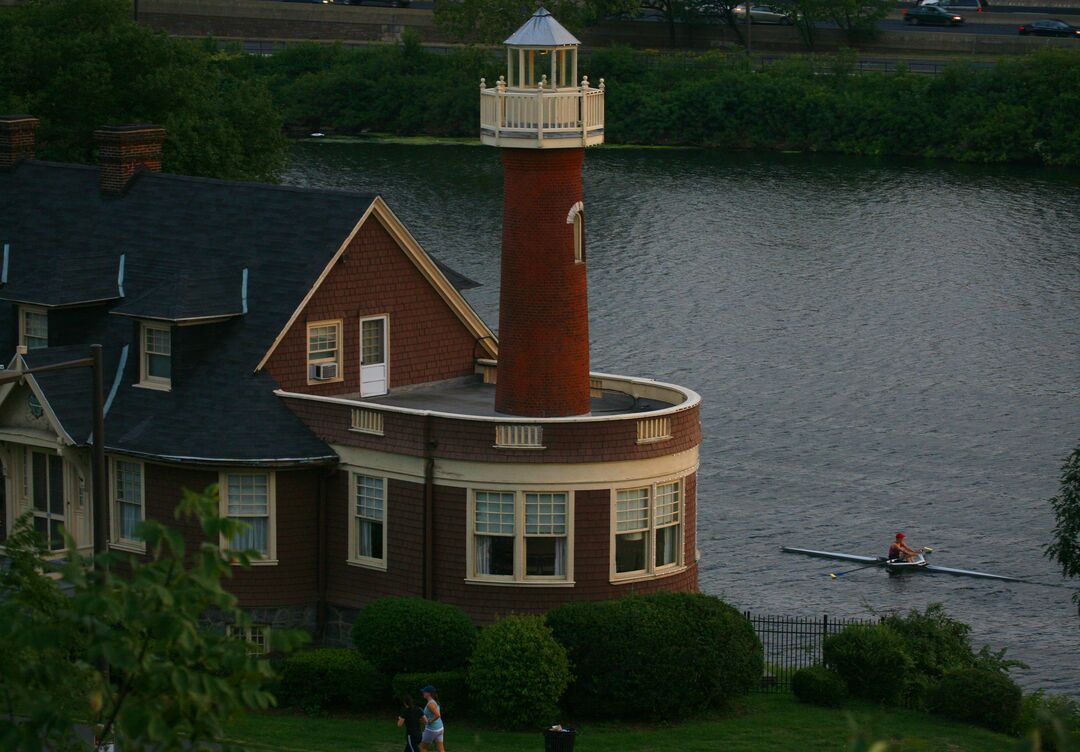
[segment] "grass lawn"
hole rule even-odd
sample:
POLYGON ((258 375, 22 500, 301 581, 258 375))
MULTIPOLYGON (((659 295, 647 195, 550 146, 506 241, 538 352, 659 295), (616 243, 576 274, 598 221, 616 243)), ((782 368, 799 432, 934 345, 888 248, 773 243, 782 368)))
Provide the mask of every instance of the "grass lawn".
MULTIPOLYGON (((798 703, 789 695, 750 696, 741 711, 718 720, 691 721, 668 727, 597 723, 580 726, 575 752, 683 752, 687 750, 738 752, 781 751, 845 751, 853 721, 876 739, 894 741, 894 752, 998 752, 1016 747, 1015 739, 974 727, 948 722, 929 715, 854 702, 841 710, 822 709, 798 703)), ((250 716, 230 728, 230 737, 256 749, 315 752, 397 752, 403 747, 403 735, 390 718, 312 718, 282 712, 250 716)), ((450 752, 543 752, 543 740, 540 732, 521 733, 492 731, 470 723, 451 721, 447 722, 446 743, 450 752)))

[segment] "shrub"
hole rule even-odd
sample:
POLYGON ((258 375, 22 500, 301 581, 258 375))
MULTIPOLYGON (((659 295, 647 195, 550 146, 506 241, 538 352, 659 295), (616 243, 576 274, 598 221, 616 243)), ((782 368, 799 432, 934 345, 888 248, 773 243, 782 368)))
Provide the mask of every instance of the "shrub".
POLYGON ((898 702, 905 690, 904 678, 912 671, 913 663, 906 651, 904 642, 900 635, 891 628, 883 625, 857 625, 848 627, 839 633, 825 638, 823 645, 823 655, 826 666, 835 670, 844 680, 851 694, 858 697, 887 702, 898 702))
POLYGON ((760 681, 763 665, 761 645, 748 621, 737 611, 715 597, 697 594, 666 593, 608 601, 566 604, 548 613, 547 620, 558 640, 566 646, 576 675, 563 703, 579 716, 675 719, 695 714, 707 707, 726 704, 736 696, 743 695, 760 681))
POLYGON ((540 616, 509 616, 482 630, 468 670, 468 686, 474 707, 491 722, 504 727, 540 726, 553 722, 558 714, 558 703, 571 679, 570 668, 565 649, 555 639, 540 616))
POLYGON ((468 693, 466 672, 462 670, 436 672, 406 673, 395 675, 391 682, 391 686, 394 700, 399 702, 404 695, 412 697, 417 704, 421 704, 420 688, 429 684, 435 686, 438 691, 440 707, 443 713, 451 717, 464 715, 468 708, 468 693))
POLYGON ((286 659, 282 667, 281 690, 283 704, 294 705, 309 713, 316 713, 331 709, 368 710, 385 699, 386 682, 384 677, 355 650, 340 648, 323 648, 296 654, 286 659))
POLYGON ((1015 733, 1018 729, 1021 711, 1022 693, 1017 684, 1002 673, 982 669, 969 668, 948 671, 931 691, 928 704, 932 711, 955 720, 972 723, 1007 733, 1015 733))
POLYGON ((364 656, 384 674, 391 676, 401 673, 450 670, 464 667, 476 644, 476 629, 467 615, 460 609, 452 605, 420 598, 386 597, 372 602, 360 612, 353 626, 352 636, 354 643, 364 656))
POLYGON ((1040 691, 1024 696, 1022 703, 1020 726, 1026 733, 1037 736, 1036 744, 1032 748, 1039 748, 1045 752, 1063 752, 1074 749, 1080 749, 1080 702, 1064 695, 1048 694, 1040 691))
POLYGON ((847 697, 847 687, 842 677, 836 672, 820 666, 815 666, 797 670, 792 677, 792 690, 796 698, 803 702, 828 707, 839 707, 847 697))

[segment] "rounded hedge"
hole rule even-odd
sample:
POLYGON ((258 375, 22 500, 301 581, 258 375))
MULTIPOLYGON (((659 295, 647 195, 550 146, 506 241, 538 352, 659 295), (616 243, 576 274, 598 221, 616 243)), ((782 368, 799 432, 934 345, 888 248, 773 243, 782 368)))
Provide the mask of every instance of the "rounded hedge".
POLYGON ((340 648, 325 648, 301 652, 288 657, 282 665, 280 687, 282 704, 296 706, 309 713, 316 713, 331 709, 359 710, 372 708, 384 701, 386 693, 386 679, 355 650, 340 648))
POLYGON ((399 703, 404 696, 409 695, 417 705, 422 705, 423 700, 419 689, 430 684, 436 688, 442 713, 451 717, 466 714, 468 706, 468 694, 466 673, 463 669, 453 671, 406 673, 395 675, 391 681, 391 686, 394 702, 399 703))
POLYGON ((555 639, 541 616, 509 616, 482 630, 468 670, 468 684, 472 705, 481 715, 496 725, 503 727, 545 726, 557 720, 559 701, 571 679, 570 667, 565 649, 555 639))
POLYGON ((353 626, 352 639, 358 650, 382 672, 389 676, 404 673, 451 670, 465 667, 476 643, 476 629, 464 611, 452 605, 420 598, 386 597, 374 601, 360 611, 353 626))
POLYGON ((886 702, 896 702, 905 694, 906 678, 914 665, 906 650, 903 638, 889 627, 880 625, 858 625, 848 627, 837 634, 827 637, 823 643, 823 655, 826 666, 836 671, 844 680, 850 693, 857 697, 886 702))
POLYGON ((982 669, 966 668, 947 672, 930 692, 928 705, 931 711, 955 720, 976 724, 990 729, 1007 733, 1014 733, 1018 730, 1022 706, 1022 693, 1018 685, 1002 673, 982 669))
POLYGON ((843 679, 838 673, 821 666, 814 666, 801 669, 795 672, 792 677, 791 684, 793 693, 798 700, 807 703, 827 707, 839 707, 848 696, 847 687, 843 679))
POLYGON ((747 693, 760 682, 763 666, 761 644, 748 620, 720 599, 702 594, 661 593, 609 601, 569 603, 550 611, 546 618, 557 640, 566 647, 576 676, 563 701, 579 717, 671 719, 684 718, 747 693))

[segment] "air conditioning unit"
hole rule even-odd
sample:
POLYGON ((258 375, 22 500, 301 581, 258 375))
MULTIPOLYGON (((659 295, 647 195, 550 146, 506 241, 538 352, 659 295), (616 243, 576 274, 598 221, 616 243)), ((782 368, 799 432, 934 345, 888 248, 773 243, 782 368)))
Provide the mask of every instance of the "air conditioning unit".
POLYGON ((338 363, 322 363, 320 364, 314 364, 309 366, 310 376, 311 380, 331 380, 338 377, 338 363))

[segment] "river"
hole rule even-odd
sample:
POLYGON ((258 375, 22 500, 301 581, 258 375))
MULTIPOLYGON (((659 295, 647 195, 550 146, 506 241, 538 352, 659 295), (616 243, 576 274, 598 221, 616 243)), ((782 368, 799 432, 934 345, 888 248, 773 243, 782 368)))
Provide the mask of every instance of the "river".
MULTIPOLYGON (((676 382, 702 393, 704 434, 698 499, 702 589, 761 614, 856 616, 943 602, 950 614, 971 624, 976 643, 1005 648, 1032 668, 1013 672, 1022 685, 1080 695, 1080 622, 1067 590, 942 576, 894 578, 873 569, 834 581, 824 575, 837 564, 780 553, 781 544, 881 555, 898 529, 917 545, 931 545, 936 563, 1060 583, 1055 567, 1041 555, 1054 523, 1047 499, 1057 491, 1061 463, 1080 436, 1080 172, 782 154, 748 155, 705 151, 607 148, 588 152, 585 173, 593 369, 676 382)), ((466 296, 488 323, 497 324, 502 176, 496 149, 467 146, 307 143, 295 146, 286 183, 379 192, 427 250, 484 285, 466 296)))

